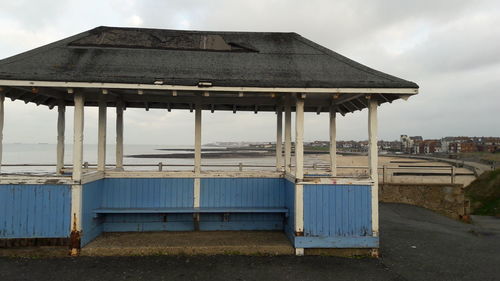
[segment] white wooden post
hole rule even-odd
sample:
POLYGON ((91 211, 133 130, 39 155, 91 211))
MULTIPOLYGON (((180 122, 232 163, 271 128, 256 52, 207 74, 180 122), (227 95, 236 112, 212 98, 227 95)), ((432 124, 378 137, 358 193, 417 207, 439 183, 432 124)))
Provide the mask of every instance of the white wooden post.
POLYGON ((285 171, 286 173, 290 173, 291 169, 291 103, 290 96, 288 93, 285 97, 285 160, 284 158, 285 171))
POLYGON ((57 150, 56 154, 57 154, 56 158, 57 164, 56 170, 56 174, 61 175, 63 172, 64 165, 65 139, 65 104, 64 100, 60 99, 58 106, 58 110, 57 133, 57 150))
POLYGON ((276 170, 281 172, 282 168, 282 130, 283 124, 282 115, 282 110, 281 106, 278 106, 277 113, 277 129, 276 140, 276 144, 275 149, 276 147, 276 170))
POLYGON ((2 91, 0 91, 0 169, 1 169, 3 153, 3 136, 4 118, 4 109, 5 93, 2 91))
POLYGON ((329 120, 330 142, 329 152, 330 154, 330 166, 331 176, 336 176, 337 174, 336 148, 336 109, 334 105, 331 105, 330 108, 329 120))
POLYGON ((195 167, 194 168, 195 173, 198 174, 201 172, 201 132, 202 118, 202 112, 201 105, 200 103, 196 103, 195 108, 195 153, 194 158, 195 156, 194 163, 195 167))
POLYGON ((80 181, 82 176, 83 152, 83 144, 84 114, 84 99, 83 94, 76 92, 74 95, 74 134, 73 157, 73 165, 72 178, 76 181, 80 181))
POLYGON ((119 169, 123 169, 123 101, 119 100, 118 100, 116 104, 116 168, 119 169))
POLYGON ((297 97, 296 106, 296 124, 295 149, 296 179, 302 180, 304 176, 304 166, 303 168, 304 160, 303 158, 304 154, 303 142, 304 128, 304 101, 301 97, 297 97))
POLYGON ((98 150, 97 171, 104 171, 106 162, 106 138, 107 108, 107 104, 105 98, 100 94, 99 101, 98 124, 98 150))
POLYGON ((80 249, 81 241, 80 241, 82 225, 82 187, 81 183, 82 175, 83 147, 84 113, 84 96, 80 93, 76 92, 74 95, 74 130, 73 153, 73 162, 72 179, 78 183, 73 184, 71 190, 71 233, 70 237, 71 249, 71 255, 78 255, 80 249))
POLYGON ((371 179, 374 182, 372 188, 371 192, 372 202, 372 228, 373 236, 378 236, 379 232, 379 228, 378 189, 378 155, 377 134, 378 128, 377 113, 378 103, 376 99, 370 97, 369 102, 368 123, 369 145, 368 157, 369 161, 369 172, 371 179))
MULTIPOLYGON (((193 204, 195 208, 200 207, 200 190, 201 182, 200 178, 201 170, 201 145, 202 139, 201 141, 202 127, 202 111, 201 102, 197 102, 195 105, 195 145, 194 173, 195 171, 194 187, 193 194, 194 192, 193 204)), ((199 227, 198 223, 199 219, 199 214, 194 214, 195 226, 195 231, 199 227)))
MULTIPOLYGON (((296 181, 295 188, 295 236, 303 236, 304 228, 304 215, 303 184, 298 184, 303 180, 304 176, 304 168, 303 166, 304 162, 303 158, 304 154, 303 144, 304 126, 304 100, 298 94, 296 102, 296 118, 295 123, 296 127, 295 144, 295 163, 296 167, 295 172, 296 181)), ((296 251, 296 255, 303 255, 304 250, 299 247, 296 251)))

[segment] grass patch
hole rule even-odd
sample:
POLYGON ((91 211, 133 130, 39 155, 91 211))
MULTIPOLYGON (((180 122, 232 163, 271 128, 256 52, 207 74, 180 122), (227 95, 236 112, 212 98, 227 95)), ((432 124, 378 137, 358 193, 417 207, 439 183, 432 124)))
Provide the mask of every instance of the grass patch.
POLYGON ((465 159, 469 158, 481 160, 487 162, 500 162, 500 153, 480 152, 471 152, 467 153, 461 153, 459 154, 460 158, 464 158, 465 159))
POLYGON ((484 173, 473 182, 466 188, 466 196, 470 199, 471 203, 471 213, 477 215, 483 215, 500 216, 500 169, 496 169, 495 171, 489 171, 484 173))

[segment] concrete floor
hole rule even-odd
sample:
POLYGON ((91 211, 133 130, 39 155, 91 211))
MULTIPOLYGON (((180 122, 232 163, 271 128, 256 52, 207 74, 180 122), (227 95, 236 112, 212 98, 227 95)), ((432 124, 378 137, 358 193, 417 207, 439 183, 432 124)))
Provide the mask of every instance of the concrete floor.
POLYGON ((81 254, 85 256, 113 256, 144 255, 207 254, 213 255, 220 254, 257 255, 289 255, 294 253, 293 247, 283 232, 273 231, 201 231, 199 232, 145 232, 139 233, 135 232, 125 233, 105 233, 94 240, 83 248, 81 254))

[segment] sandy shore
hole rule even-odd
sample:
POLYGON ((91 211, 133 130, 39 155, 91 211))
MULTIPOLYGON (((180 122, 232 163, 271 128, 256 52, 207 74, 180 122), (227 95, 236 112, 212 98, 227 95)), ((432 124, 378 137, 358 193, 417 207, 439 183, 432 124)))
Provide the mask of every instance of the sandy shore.
MULTIPOLYGON (((385 181, 389 182, 406 183, 451 183, 451 175, 422 176, 418 175, 413 176, 409 175, 394 175, 394 173, 430 173, 451 174, 451 169, 449 164, 440 162, 406 158, 397 157, 379 156, 378 166, 381 167, 385 166, 387 170, 385 181)), ((362 166, 367 167, 368 163, 368 156, 337 155, 338 175, 344 176, 355 175, 367 175, 367 168, 350 168, 362 166)), ((305 155, 305 165, 329 165, 329 155, 322 154, 318 155, 305 155)), ((460 175, 463 174, 471 174, 470 170, 463 168, 456 168, 455 172, 457 175, 455 179, 455 183, 460 183, 467 185, 476 178, 472 175, 460 175)), ((382 181, 382 171, 380 168, 379 173, 379 177, 382 181)), ((312 173, 316 171, 308 169, 306 171, 312 173)))

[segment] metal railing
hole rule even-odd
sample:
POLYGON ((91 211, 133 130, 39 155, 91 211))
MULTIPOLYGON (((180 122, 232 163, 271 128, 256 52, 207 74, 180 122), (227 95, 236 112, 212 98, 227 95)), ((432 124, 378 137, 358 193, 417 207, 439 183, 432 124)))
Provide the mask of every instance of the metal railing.
MULTIPOLYGON (((451 165, 443 166, 411 166, 397 167, 385 165, 378 167, 379 173, 379 177, 382 183, 387 183, 392 182, 393 177, 402 176, 423 176, 450 177, 450 182, 455 184, 457 176, 475 176, 474 172, 463 172, 457 173, 457 168, 451 165)), ((241 162, 235 164, 201 164, 202 168, 237 168, 238 172, 250 168, 264 168, 273 169, 277 167, 273 165, 245 164, 241 162)), ((150 163, 123 164, 124 167, 156 167, 158 171, 164 171, 169 167, 194 167, 194 164, 171 164, 160 162, 156 164, 150 163)), ((303 165, 307 175, 317 174, 317 172, 326 173, 330 173, 330 166, 326 164, 318 163, 303 165)), ((337 170, 354 170, 357 175, 368 176, 368 166, 337 166, 337 170)), ((56 167, 56 164, 46 163, 41 164, 2 164, 1 167, 56 167)), ((82 165, 85 170, 95 170, 98 164, 86 162, 82 165)), ((65 165, 63 170, 69 170, 73 167, 70 165, 65 165)), ((115 164, 106 164, 107 167, 115 167, 115 164)), ((291 164, 291 169, 295 166, 291 164)))

